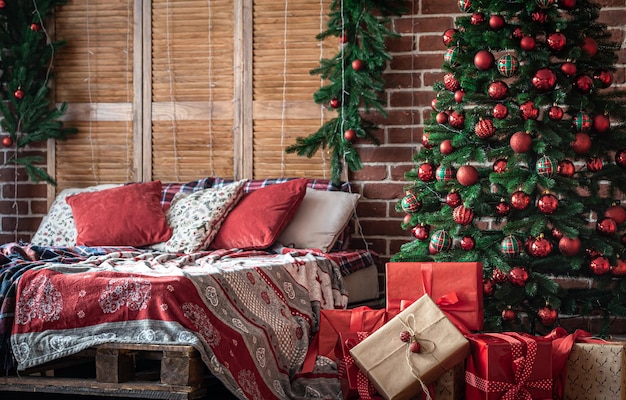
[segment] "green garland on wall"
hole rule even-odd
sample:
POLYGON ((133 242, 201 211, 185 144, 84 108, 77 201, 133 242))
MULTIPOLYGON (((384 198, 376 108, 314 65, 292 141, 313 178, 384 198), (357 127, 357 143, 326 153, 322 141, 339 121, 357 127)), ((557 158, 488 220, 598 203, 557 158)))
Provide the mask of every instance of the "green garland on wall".
POLYGON ((362 163, 359 155, 354 146, 358 139, 367 139, 378 145, 380 141, 372 134, 376 126, 364 118, 362 112, 378 111, 383 117, 388 117, 381 100, 381 94, 385 90, 382 74, 391 56, 386 50, 386 39, 398 35, 389 28, 390 16, 400 16, 407 10, 403 1, 375 0, 333 0, 327 28, 316 37, 320 40, 333 36, 338 37, 341 47, 338 53, 331 59, 321 59, 319 67, 311 71, 312 75, 317 74, 329 82, 314 94, 314 101, 336 111, 338 116, 328 121, 315 133, 307 137, 298 137, 295 144, 286 149, 287 153, 296 153, 301 156, 312 157, 318 150, 328 148, 331 153, 331 179, 336 184, 340 183, 344 163, 350 171, 362 170, 362 163))
POLYGON ((52 41, 43 23, 53 14, 55 6, 65 4, 66 0, 0 0, 0 41, 2 73, 0 77, 0 112, 3 118, 0 122, 3 136, 2 143, 4 147, 16 149, 14 154, 6 161, 22 165, 30 179, 36 182, 45 181, 55 185, 53 178, 41 167, 42 157, 30 154, 24 148, 30 144, 44 142, 50 139, 65 139, 70 135, 75 133, 77 129, 64 127, 59 119, 66 112, 67 104, 57 106, 50 103, 49 86, 52 75, 52 61, 56 51, 65 43, 61 41, 52 41))

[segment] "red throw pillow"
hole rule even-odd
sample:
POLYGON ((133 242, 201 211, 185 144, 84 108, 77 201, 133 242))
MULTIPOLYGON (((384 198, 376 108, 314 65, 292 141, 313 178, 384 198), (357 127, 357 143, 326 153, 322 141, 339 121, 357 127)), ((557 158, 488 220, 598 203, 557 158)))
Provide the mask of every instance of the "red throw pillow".
POLYGON ((77 230, 76 245, 95 246, 131 246, 138 247, 166 241, 171 237, 172 232, 166 221, 166 217, 160 202, 161 190, 161 181, 156 181, 144 183, 137 183, 95 192, 82 193, 68 197, 66 201, 71 207, 77 230))
POLYGON ((293 218, 306 193, 307 178, 298 178, 283 183, 269 185, 246 194, 229 214, 219 230, 211 245, 212 249, 263 249, 272 245, 286 226, 293 218))

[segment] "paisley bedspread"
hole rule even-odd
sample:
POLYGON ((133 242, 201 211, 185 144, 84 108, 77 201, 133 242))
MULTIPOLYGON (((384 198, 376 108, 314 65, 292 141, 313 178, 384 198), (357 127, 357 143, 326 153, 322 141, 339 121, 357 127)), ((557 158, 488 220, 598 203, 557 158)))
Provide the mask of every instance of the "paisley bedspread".
POLYGON ((19 370, 76 353, 86 348, 103 343, 141 343, 193 345, 211 371, 240 399, 341 399, 341 392, 334 362, 319 361, 313 374, 298 374, 311 338, 317 329, 319 309, 345 307, 347 299, 338 265, 330 259, 302 251, 282 254, 218 251, 181 255, 125 249, 85 257, 74 263, 60 262, 36 263, 21 275, 17 288, 13 326, 10 338, 11 348, 19 370))

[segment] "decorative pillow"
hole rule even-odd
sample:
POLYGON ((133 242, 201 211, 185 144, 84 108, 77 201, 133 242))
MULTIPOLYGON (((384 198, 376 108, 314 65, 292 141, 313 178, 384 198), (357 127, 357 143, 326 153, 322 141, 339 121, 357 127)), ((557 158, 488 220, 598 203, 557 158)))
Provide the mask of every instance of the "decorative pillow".
POLYGON ((130 246, 139 247, 168 240, 173 233, 167 223, 160 201, 162 187, 160 180, 144 183, 136 183, 97 192, 75 194, 68 197, 67 202, 71 207, 76 225, 77 233, 76 244, 90 246, 130 246))
POLYGON ((210 177, 183 183, 178 182, 163 184, 162 185, 161 203, 164 210, 168 210, 174 197, 178 193, 191 193, 212 187, 214 179, 210 177))
POLYGON ((85 188, 70 188, 62 190, 57 196, 51 206, 47 214, 43 218, 38 229, 32 238, 31 243, 35 245, 42 246, 71 247, 75 246, 77 233, 75 223, 70 205, 66 201, 67 197, 76 194, 86 192, 93 192, 122 186, 118 184, 104 184, 85 188))
POLYGON ((337 239, 342 233, 356 209, 360 194, 356 193, 348 193, 340 191, 324 191, 307 188, 305 196, 295 216, 280 235, 277 241, 286 246, 292 246, 296 248, 312 248, 319 249, 324 252, 329 252, 337 239))
POLYGON ((155 244, 152 248, 159 251, 174 253, 191 253, 207 249, 214 238, 227 215, 237 203, 243 194, 242 188, 246 181, 242 180, 219 188, 211 188, 189 194, 180 193, 175 196, 166 215, 168 223, 173 229, 172 237, 167 242, 155 244))
POLYGON ((292 220, 302 201, 306 192, 307 178, 300 178, 282 183, 269 185, 253 191, 243 197, 229 214, 220 228, 215 238, 211 244, 211 248, 218 249, 263 249, 272 245, 285 227, 292 220))

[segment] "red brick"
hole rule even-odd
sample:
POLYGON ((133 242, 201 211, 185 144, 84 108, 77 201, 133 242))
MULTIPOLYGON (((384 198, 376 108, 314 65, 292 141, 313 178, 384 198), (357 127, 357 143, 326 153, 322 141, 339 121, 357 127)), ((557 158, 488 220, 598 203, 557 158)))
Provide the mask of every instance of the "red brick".
POLYGON ((442 38, 441 40, 441 35, 424 35, 420 36, 417 47, 418 51, 445 51, 446 47, 443 43, 442 38))
POLYGON ((373 147, 365 148, 360 149, 360 154, 362 162, 381 162, 400 161, 404 161, 411 156, 409 149, 401 147, 393 146, 382 146, 378 147, 374 146, 373 147))
POLYGON ((388 199, 386 200, 396 199, 400 198, 404 192, 404 185, 395 183, 372 183, 364 187, 364 194, 366 198, 371 199, 388 199))
POLYGON ((47 188, 46 184, 38 184, 29 182, 18 185, 17 192, 16 194, 15 185, 10 183, 2 185, 2 196, 4 199, 23 198, 46 198, 47 194, 47 188))
POLYGON ((383 78, 387 89, 412 88, 417 89, 421 87, 421 74, 417 72, 412 72, 408 71, 406 72, 388 72, 383 75, 383 78))
POLYGON ((416 144, 421 142, 421 138, 423 134, 423 128, 419 127, 389 127, 387 130, 388 144, 399 144, 401 143, 416 144))
POLYGON ((399 37, 395 37, 387 40, 386 45, 386 50, 389 52, 409 52, 414 51, 415 47, 415 40, 413 35, 402 35, 399 37))
POLYGON ((456 2, 449 2, 438 0, 422 0, 422 14, 433 14, 454 13, 452 12, 458 13, 459 11, 457 5, 456 7, 456 2))
POLYGON ((30 212, 33 214, 39 214, 43 215, 47 213, 48 211, 48 203, 46 200, 40 199, 38 200, 32 200, 30 203, 30 212))
POLYGON ((352 174, 352 179, 363 181, 377 181, 384 180, 387 176, 387 167, 383 165, 365 165, 362 170, 356 171, 352 174))
POLYGON ((415 163, 411 162, 410 164, 402 165, 395 166, 391 168, 390 172, 391 176, 391 179, 395 181, 400 181, 406 184, 410 183, 406 181, 405 177, 405 173, 409 171, 415 167, 415 163))
POLYGON ((9 231, 13 232, 17 230, 19 232, 35 232, 39 226, 41 219, 40 217, 36 217, 20 216, 19 218, 4 216, 2 219, 2 231, 9 231))
POLYGON ((409 55, 399 55, 394 57, 390 62, 390 68, 393 70, 411 70, 412 67, 416 67, 422 69, 440 69, 443 63, 443 50, 440 54, 431 54, 409 55))

